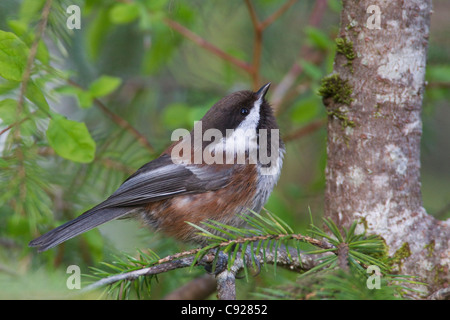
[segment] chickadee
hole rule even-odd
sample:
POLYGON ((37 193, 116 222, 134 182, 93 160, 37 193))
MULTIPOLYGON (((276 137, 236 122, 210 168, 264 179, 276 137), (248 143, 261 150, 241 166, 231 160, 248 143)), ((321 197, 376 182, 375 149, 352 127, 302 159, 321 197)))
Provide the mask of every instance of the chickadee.
POLYGON ((198 225, 210 219, 233 226, 241 226, 244 220, 238 217, 242 213, 259 212, 267 201, 280 176, 285 148, 279 136, 277 123, 270 105, 264 98, 271 83, 267 83, 256 92, 248 91, 239 91, 226 96, 214 105, 200 121, 201 127, 200 134, 196 130, 197 126, 187 135, 174 143, 157 158, 141 167, 132 175, 106 200, 74 219, 31 241, 28 246, 37 247, 39 252, 47 250, 61 243, 111 220, 128 217, 138 218, 148 225, 182 241, 193 241, 202 243, 202 239, 188 222, 198 225), (199 144, 195 140, 197 136, 203 136, 203 141, 199 144), (215 141, 209 143, 212 131, 215 141), (202 156, 201 162, 196 158, 197 154, 202 156), (182 148, 188 145, 190 149, 182 148))

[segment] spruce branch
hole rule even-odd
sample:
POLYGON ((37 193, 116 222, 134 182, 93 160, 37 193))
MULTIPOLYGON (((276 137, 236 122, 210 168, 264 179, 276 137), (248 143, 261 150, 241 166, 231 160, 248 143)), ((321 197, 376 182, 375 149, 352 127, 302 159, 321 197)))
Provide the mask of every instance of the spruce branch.
POLYGON ((2 170, 3 178, 10 177, 8 180, 3 180, 9 182, 8 189, 15 191, 10 192, 4 192, 1 197, 0 202, 8 199, 12 207, 17 214, 22 217, 28 217, 29 226, 34 226, 33 222, 36 218, 35 213, 47 207, 45 202, 48 198, 44 191, 44 181, 42 171, 38 169, 33 161, 37 158, 29 145, 23 143, 21 125, 32 117, 37 111, 30 112, 25 103, 25 98, 30 88, 29 82, 32 81, 31 77, 33 72, 33 68, 38 51, 38 47, 46 29, 52 5, 52 0, 46 0, 42 10, 40 20, 35 31, 34 38, 27 56, 25 67, 22 74, 15 112, 16 118, 15 123, 11 124, 0 132, 1 135, 11 129, 12 143, 5 149, 12 152, 5 158, 12 157, 6 170, 2 170), (40 197, 43 199, 42 203, 36 204, 33 200, 40 197), (17 199, 14 199, 12 192, 17 192, 17 199))
MULTIPOLYGON (((88 292, 109 285, 122 281, 133 281, 143 276, 150 276, 160 274, 168 271, 191 266, 194 257, 184 257, 186 258, 176 260, 166 263, 143 268, 135 270, 128 272, 116 274, 102 279, 85 287, 82 292, 88 292)), ((208 261, 207 256, 204 261, 208 261)))
POLYGON ((53 0, 47 0, 42 11, 41 19, 36 32, 35 38, 30 49, 25 69, 22 77, 22 81, 20 87, 20 92, 18 100, 17 111, 19 115, 22 113, 25 96, 27 89, 28 81, 30 80, 33 66, 38 49, 38 46, 46 28, 53 0))
MULTIPOLYGON (((181 268, 191 268, 195 262, 195 266, 204 266, 214 262, 216 255, 212 253, 205 254, 201 259, 197 259, 196 254, 201 251, 201 248, 182 252, 159 259, 147 262, 151 265, 144 267, 136 268, 136 259, 128 256, 129 261, 133 263, 128 265, 123 261, 116 261, 115 264, 103 264, 118 273, 107 276, 109 273, 103 270, 93 268, 97 276, 105 276, 105 277, 85 287, 81 293, 85 293, 99 289, 106 286, 110 286, 110 294, 116 289, 125 287, 129 289, 132 287, 127 283, 139 280, 140 278, 153 276, 173 270, 181 268)), ((261 249, 260 253, 255 255, 256 260, 269 264, 276 264, 298 272, 306 270, 315 266, 315 261, 316 255, 299 257, 295 251, 290 248, 278 248, 278 252, 272 251, 264 251, 261 249)), ((236 274, 245 267, 246 260, 237 255, 231 267, 224 270, 216 275, 217 289, 219 299, 231 299, 233 296, 232 290, 236 278, 236 274)))
POLYGON ((162 258, 153 253, 145 254, 141 252, 138 258, 128 256, 125 261, 120 259, 112 264, 103 263, 117 274, 96 269, 97 277, 104 277, 83 290, 90 291, 106 285, 110 286, 110 292, 116 289, 128 292, 131 287, 130 283, 144 277, 150 278, 158 274, 181 268, 204 266, 211 266, 216 275, 218 299, 235 299, 235 281, 239 272, 243 270, 246 278, 248 278, 250 268, 257 268, 261 265, 273 264, 275 273, 277 265, 306 275, 316 271, 338 267, 346 272, 355 270, 360 271, 373 264, 379 266, 381 270, 387 271, 388 267, 383 261, 372 256, 382 253, 384 249, 382 241, 375 237, 355 234, 356 222, 347 230, 341 232, 331 220, 324 220, 325 225, 331 234, 312 224, 311 227, 312 237, 296 233, 281 219, 267 212, 263 215, 254 212, 240 217, 247 223, 248 228, 239 228, 211 220, 203 223, 203 226, 191 225, 199 230, 199 235, 203 236, 210 243, 203 247, 181 252, 162 258), (225 254, 228 260, 226 268, 215 270, 215 264, 220 254, 225 254), (299 243, 307 243, 317 249, 305 252, 299 248, 299 243))

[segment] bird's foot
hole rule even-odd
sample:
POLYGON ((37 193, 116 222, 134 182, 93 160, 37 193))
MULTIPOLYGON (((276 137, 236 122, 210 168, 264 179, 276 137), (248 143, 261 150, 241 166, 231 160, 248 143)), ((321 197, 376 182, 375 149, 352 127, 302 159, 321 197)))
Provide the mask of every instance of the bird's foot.
MULTIPOLYGON (((257 256, 256 255, 252 255, 251 248, 247 247, 244 254, 245 260, 244 259, 245 266, 244 268, 251 270, 251 274, 254 278, 255 277, 260 274, 261 268, 260 261, 259 261, 257 256)), ((244 275, 238 274, 240 275, 236 275, 236 278, 244 278, 245 276, 245 272, 244 275)))
POLYGON ((205 265, 205 270, 210 274, 216 275, 219 274, 227 269, 228 265, 228 255, 224 253, 220 250, 219 253, 215 255, 214 261, 205 265))

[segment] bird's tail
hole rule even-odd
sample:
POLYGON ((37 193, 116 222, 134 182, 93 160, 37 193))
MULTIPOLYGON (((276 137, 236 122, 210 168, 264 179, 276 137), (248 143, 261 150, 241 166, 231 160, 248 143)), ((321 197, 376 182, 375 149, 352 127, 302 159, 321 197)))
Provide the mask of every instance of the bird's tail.
POLYGON ((38 247, 38 252, 44 251, 56 246, 61 243, 74 237, 80 234, 90 230, 104 223, 127 215, 130 211, 130 207, 120 207, 104 208, 98 209, 95 207, 76 218, 60 226, 33 240, 29 244, 30 247, 38 247))

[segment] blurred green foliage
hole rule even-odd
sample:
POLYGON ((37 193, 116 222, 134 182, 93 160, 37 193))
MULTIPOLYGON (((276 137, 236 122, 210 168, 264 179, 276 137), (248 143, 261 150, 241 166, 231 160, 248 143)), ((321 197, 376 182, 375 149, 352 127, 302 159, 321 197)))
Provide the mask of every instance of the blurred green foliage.
MULTIPOLYGON (((83 272, 89 272, 88 267, 109 259, 118 251, 134 253, 136 248, 150 248, 162 257, 190 246, 148 232, 132 222, 117 221, 89 232, 39 256, 26 245, 32 238, 75 217, 107 197, 135 170, 152 159, 169 144, 171 131, 178 127, 192 128, 213 103, 229 92, 252 88, 252 78, 249 74, 201 47, 170 27, 166 20, 175 21, 227 53, 243 61, 252 61, 254 29, 244 1, 158 0, 115 1, 111 0, 53 0, 44 36, 38 41, 29 79, 24 87, 22 82, 46 0, 3 0, 0 4, 0 227, 0 297, 22 298, 20 291, 39 292, 41 283, 59 283, 42 289, 40 297, 67 294, 65 268, 72 264, 80 265, 83 272), (70 30, 66 25, 68 6, 74 4, 81 7, 81 29, 70 30), (128 123, 150 143, 146 146, 123 123, 128 123), (99 103, 107 107, 116 117, 104 112, 99 103), (9 297, 7 287, 15 287, 9 297)), ((321 78, 331 72, 336 49, 334 44, 339 22, 340 0, 330 0, 319 25, 313 28, 308 22, 315 1, 298 1, 264 31, 260 71, 261 80, 279 83, 296 62, 303 70, 279 107, 278 119, 283 134, 287 134, 315 120, 326 118, 325 110, 317 93, 321 78), (304 46, 309 48, 309 56, 298 56, 304 46)), ((450 44, 447 34, 449 3, 435 0, 427 74, 428 85, 424 102, 424 201, 427 209, 442 219, 450 217, 448 180, 450 176, 449 118, 450 44)), ((308 207, 319 222, 322 210, 326 153, 326 131, 322 128, 301 139, 289 142, 282 176, 266 207, 299 232, 305 231, 309 222, 308 207)), ((152 298, 159 298, 196 276, 180 270, 159 276, 160 285, 153 287, 152 298)), ((240 297, 247 297, 254 288, 293 281, 295 275, 281 271, 276 276, 264 273, 240 290, 240 297)), ((256 12, 262 20, 280 8, 280 0, 254 1, 256 12)))

